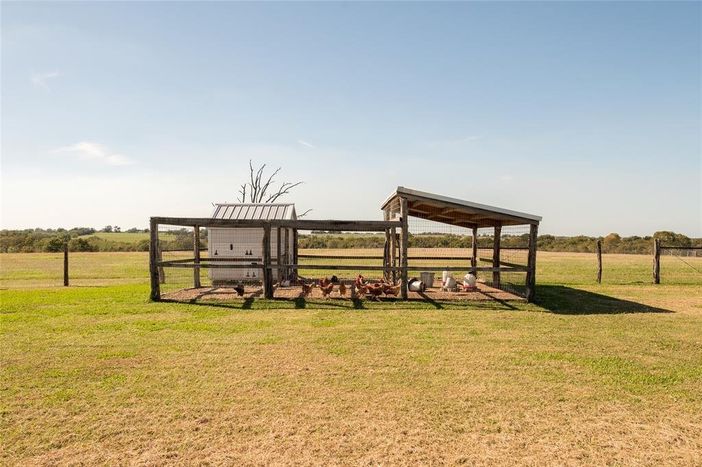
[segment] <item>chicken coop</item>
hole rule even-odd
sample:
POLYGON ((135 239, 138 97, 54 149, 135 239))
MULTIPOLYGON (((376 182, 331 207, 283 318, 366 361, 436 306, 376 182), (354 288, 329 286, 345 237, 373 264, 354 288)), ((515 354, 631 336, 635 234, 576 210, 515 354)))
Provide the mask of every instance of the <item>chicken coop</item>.
MULTIPOLYGON (((254 282, 263 277, 263 270, 256 265, 261 262, 263 255, 263 242, 264 231, 262 227, 213 227, 208 229, 208 257, 221 259, 220 265, 249 265, 244 268, 210 268, 208 275, 214 286, 237 282, 254 282)), ((295 221, 297 217, 294 204, 237 204, 221 203, 215 205, 212 219, 227 220, 264 220, 268 221, 285 220, 295 221)), ((289 228, 276 229, 276 234, 269 239, 271 257, 281 258, 281 262, 289 263, 294 249, 295 238, 293 229, 289 228)), ((286 270, 275 269, 271 271, 273 281, 288 279, 286 270)))
POLYGON ((536 239, 540 217, 534 215, 402 187, 398 188, 380 205, 384 220, 319 220, 297 219, 294 204, 217 204, 210 218, 151 217, 150 257, 151 299, 159 300, 163 298, 193 301, 202 297, 227 299, 235 291, 239 297, 285 298, 296 299, 323 294, 318 298, 368 298, 369 291, 378 291, 374 298, 436 300, 534 298, 536 265, 536 239), (470 274, 478 285, 447 288, 444 283, 451 276, 458 284, 470 274), (189 244, 193 247, 164 254, 162 246, 173 242, 172 238, 178 238, 178 245, 189 244), (201 236, 206 228, 206 247, 201 236), (327 279, 333 284, 326 289, 327 279), (424 285, 417 290, 418 280, 424 285))

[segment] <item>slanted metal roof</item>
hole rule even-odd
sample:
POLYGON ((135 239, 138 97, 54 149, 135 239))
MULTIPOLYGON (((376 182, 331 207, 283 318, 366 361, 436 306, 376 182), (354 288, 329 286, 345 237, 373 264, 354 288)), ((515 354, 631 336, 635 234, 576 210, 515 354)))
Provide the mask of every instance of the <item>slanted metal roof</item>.
POLYGON ((488 227, 498 225, 538 224, 543 218, 540 216, 487 205, 398 186, 395 192, 389 196, 380 209, 399 213, 399 198, 406 198, 408 202, 408 215, 450 224, 469 227, 488 227))
POLYGON ((245 203, 215 203, 215 207, 212 218, 217 219, 246 220, 296 220, 297 218, 294 204, 290 203, 284 204, 267 204, 245 203))

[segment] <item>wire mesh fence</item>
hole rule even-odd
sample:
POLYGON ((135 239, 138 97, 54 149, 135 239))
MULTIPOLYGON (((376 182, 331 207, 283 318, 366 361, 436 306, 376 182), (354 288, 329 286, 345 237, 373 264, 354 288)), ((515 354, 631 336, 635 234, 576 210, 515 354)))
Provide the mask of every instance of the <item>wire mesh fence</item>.
POLYGON ((702 286, 702 247, 660 246, 660 283, 666 283, 684 285, 698 285, 702 286))

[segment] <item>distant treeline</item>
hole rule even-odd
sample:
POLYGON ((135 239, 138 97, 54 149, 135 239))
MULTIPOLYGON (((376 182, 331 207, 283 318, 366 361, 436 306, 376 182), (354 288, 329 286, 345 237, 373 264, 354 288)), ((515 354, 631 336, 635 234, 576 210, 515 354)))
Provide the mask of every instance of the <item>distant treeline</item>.
MULTIPOLYGON (((95 235, 97 231, 91 228, 74 228, 69 230, 63 229, 46 229, 4 230, 0 231, 0 252, 55 252, 62 251, 66 242, 71 251, 95 252, 100 251, 148 251, 149 247, 148 237, 118 241, 113 238, 121 236, 113 230, 110 238, 105 238, 95 235)), ((603 252, 610 253, 648 254, 652 252, 653 238, 660 238, 662 244, 668 246, 702 246, 702 238, 690 238, 684 235, 666 231, 660 231, 651 236, 641 237, 637 236, 623 237, 615 233, 602 237, 540 235, 537 242, 540 251, 569 252, 594 252, 597 239, 602 240, 603 252)), ((341 249, 364 248, 383 248, 385 240, 384 235, 316 233, 309 235, 300 235, 299 248, 328 248, 341 249)), ((408 247, 433 248, 471 248, 471 237, 448 234, 427 234, 410 235, 408 247)), ((163 250, 192 250, 192 231, 182 229, 169 231, 161 234, 160 242, 163 250)), ((500 242, 503 247, 527 248, 528 234, 522 235, 503 235, 500 242)), ((478 244, 480 248, 492 248, 492 236, 478 236, 478 244)), ((204 228, 201 235, 202 247, 206 248, 207 234, 204 228)), ((149 233, 143 230, 130 229, 129 233, 149 233)))

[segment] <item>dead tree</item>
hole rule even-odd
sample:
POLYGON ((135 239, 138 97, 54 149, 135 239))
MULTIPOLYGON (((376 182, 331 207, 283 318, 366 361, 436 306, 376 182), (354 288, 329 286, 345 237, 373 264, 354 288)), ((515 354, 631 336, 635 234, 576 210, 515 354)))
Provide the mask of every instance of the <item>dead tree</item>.
MULTIPOLYGON (((281 171, 280 167, 267 177, 265 173, 266 164, 261 165, 258 169, 254 169, 251 159, 249 162, 250 174, 250 178, 249 182, 242 184, 239 191, 238 201, 242 203, 273 203, 285 195, 289 194, 291 190, 303 183, 303 181, 293 182, 284 182, 275 188, 275 178, 281 171)), ((298 218, 302 217, 312 210, 308 210, 298 216, 298 218)))

